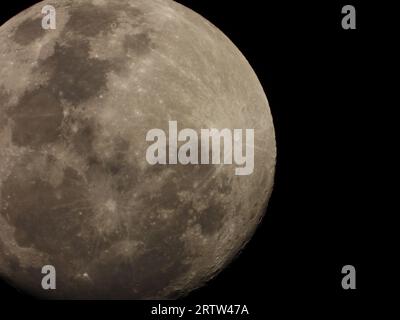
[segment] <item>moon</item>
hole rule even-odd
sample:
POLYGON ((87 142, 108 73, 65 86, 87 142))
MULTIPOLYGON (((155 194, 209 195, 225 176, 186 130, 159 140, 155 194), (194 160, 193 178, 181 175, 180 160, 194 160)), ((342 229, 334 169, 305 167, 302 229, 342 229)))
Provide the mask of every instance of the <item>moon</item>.
POLYGON ((225 35, 204 18, 176 2, 167 0, 54 0, 41 2, 17 15, 0 27, 0 275, 5 281, 35 297, 53 299, 177 299, 206 284, 229 264, 251 239, 265 212, 273 187, 276 153, 274 126, 267 98, 255 73, 243 55, 225 35), (180 128, 254 129, 254 172, 247 176, 235 176, 234 165, 149 165, 145 156, 149 144, 145 134, 154 127, 168 131, 168 121, 177 121, 180 128), (56 8, 56 30, 42 28, 42 9, 47 4, 56 8), (56 269, 56 290, 44 290, 42 268, 49 265, 56 269))

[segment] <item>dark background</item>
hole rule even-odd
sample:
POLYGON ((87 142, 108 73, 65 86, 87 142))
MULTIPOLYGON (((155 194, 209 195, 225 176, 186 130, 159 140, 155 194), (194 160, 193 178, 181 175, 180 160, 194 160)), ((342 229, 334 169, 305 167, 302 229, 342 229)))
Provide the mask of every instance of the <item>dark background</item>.
MULTIPOLYGON (((388 270, 376 268, 383 265, 385 251, 382 245, 381 224, 386 208, 381 196, 384 192, 382 161, 385 142, 380 135, 381 127, 385 127, 385 105, 378 93, 378 86, 382 78, 378 73, 385 69, 386 54, 383 44, 390 28, 390 21, 382 8, 372 1, 369 5, 364 1, 286 1, 180 0, 179 2, 198 12, 222 30, 243 52, 259 77, 267 94, 274 119, 277 137, 278 159, 274 191, 265 217, 257 232, 242 254, 212 282, 179 301, 162 304, 190 306, 200 303, 211 304, 247 304, 251 314, 250 319, 260 319, 277 310, 282 314, 301 311, 312 312, 323 306, 326 313, 368 305, 367 300, 386 293, 382 276, 388 270), (342 266, 354 265, 357 271, 357 289, 345 291, 341 288, 342 266), (357 30, 342 30, 342 7, 347 4, 355 5, 357 12, 357 30)), ((50 302, 36 301, 1 282, 0 289, 2 297, 0 303, 19 302, 19 309, 29 313, 33 310, 50 314, 63 310, 72 314, 82 311, 115 315, 124 310, 132 319, 143 319, 157 302, 50 302)), ((37 1, 2 1, 0 6, 2 23, 37 1)))

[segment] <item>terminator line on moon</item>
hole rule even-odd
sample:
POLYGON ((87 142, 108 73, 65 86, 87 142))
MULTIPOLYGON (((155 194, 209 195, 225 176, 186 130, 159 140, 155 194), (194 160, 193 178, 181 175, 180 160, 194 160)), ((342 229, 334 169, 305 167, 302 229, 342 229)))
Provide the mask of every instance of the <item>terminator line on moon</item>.
POLYGON ((42 2, 17 15, 0 28, 0 271, 2 278, 32 295, 45 298, 94 299, 174 299, 186 294, 210 280, 235 257, 251 237, 264 213, 273 185, 276 152, 273 122, 265 94, 256 75, 238 49, 215 27, 199 15, 175 2, 167 0, 55 0, 42 2), (252 175, 235 177, 233 165, 149 165, 145 158, 147 148, 146 133, 153 128, 167 129, 169 120, 178 121, 180 128, 230 128, 255 129, 255 167, 252 175), (57 289, 45 291, 41 286, 41 268, 52 264, 56 269, 57 289), (56 7, 57 29, 44 31, 41 24, 42 16, 41 10, 45 4, 56 7))

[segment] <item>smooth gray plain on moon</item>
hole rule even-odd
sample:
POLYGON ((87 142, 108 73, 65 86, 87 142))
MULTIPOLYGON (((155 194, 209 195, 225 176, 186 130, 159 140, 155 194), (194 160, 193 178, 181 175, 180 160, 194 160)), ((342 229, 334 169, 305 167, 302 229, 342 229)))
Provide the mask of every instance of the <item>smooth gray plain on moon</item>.
POLYGON ((38 297, 84 299, 174 299, 190 292, 212 278, 236 256, 251 237, 264 213, 272 189, 276 154, 274 128, 266 96, 253 70, 237 48, 215 27, 199 15, 177 3, 166 0, 88 0, 58 1, 41 2, 16 16, 0 28, 0 275, 15 286, 38 297), (179 128, 255 129, 255 172, 248 176, 234 176, 235 165, 188 165, 150 166, 146 161, 146 133, 153 128, 168 130, 168 120, 177 120, 179 128), (54 5, 57 11, 57 30, 44 30, 41 26, 41 9, 46 4, 54 5), (55 265, 57 272, 57 290, 45 292, 41 287, 43 265, 55 265))

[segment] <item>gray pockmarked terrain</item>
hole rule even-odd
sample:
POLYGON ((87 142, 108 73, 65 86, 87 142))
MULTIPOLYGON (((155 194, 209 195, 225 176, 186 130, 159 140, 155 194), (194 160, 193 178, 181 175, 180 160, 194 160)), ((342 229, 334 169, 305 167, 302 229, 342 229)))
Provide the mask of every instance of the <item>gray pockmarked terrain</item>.
POLYGON ((256 75, 238 49, 216 28, 199 15, 175 2, 166 0, 55 0, 42 2, 16 16, 0 28, 0 274, 15 286, 39 297, 52 298, 147 299, 176 298, 202 285, 213 277, 236 256, 251 237, 264 213, 272 189, 276 154, 274 130, 267 99, 256 75), (255 165, 253 174, 246 176, 234 176, 235 165, 184 165, 152 166, 146 162, 146 133, 153 128, 167 129, 169 120, 174 120, 184 127, 196 129, 205 128, 255 129, 255 165), (42 290, 42 270, 45 265, 53 265, 57 272, 57 290, 42 290), (57 9, 57 29, 42 29, 42 6, 52 4, 57 9))

